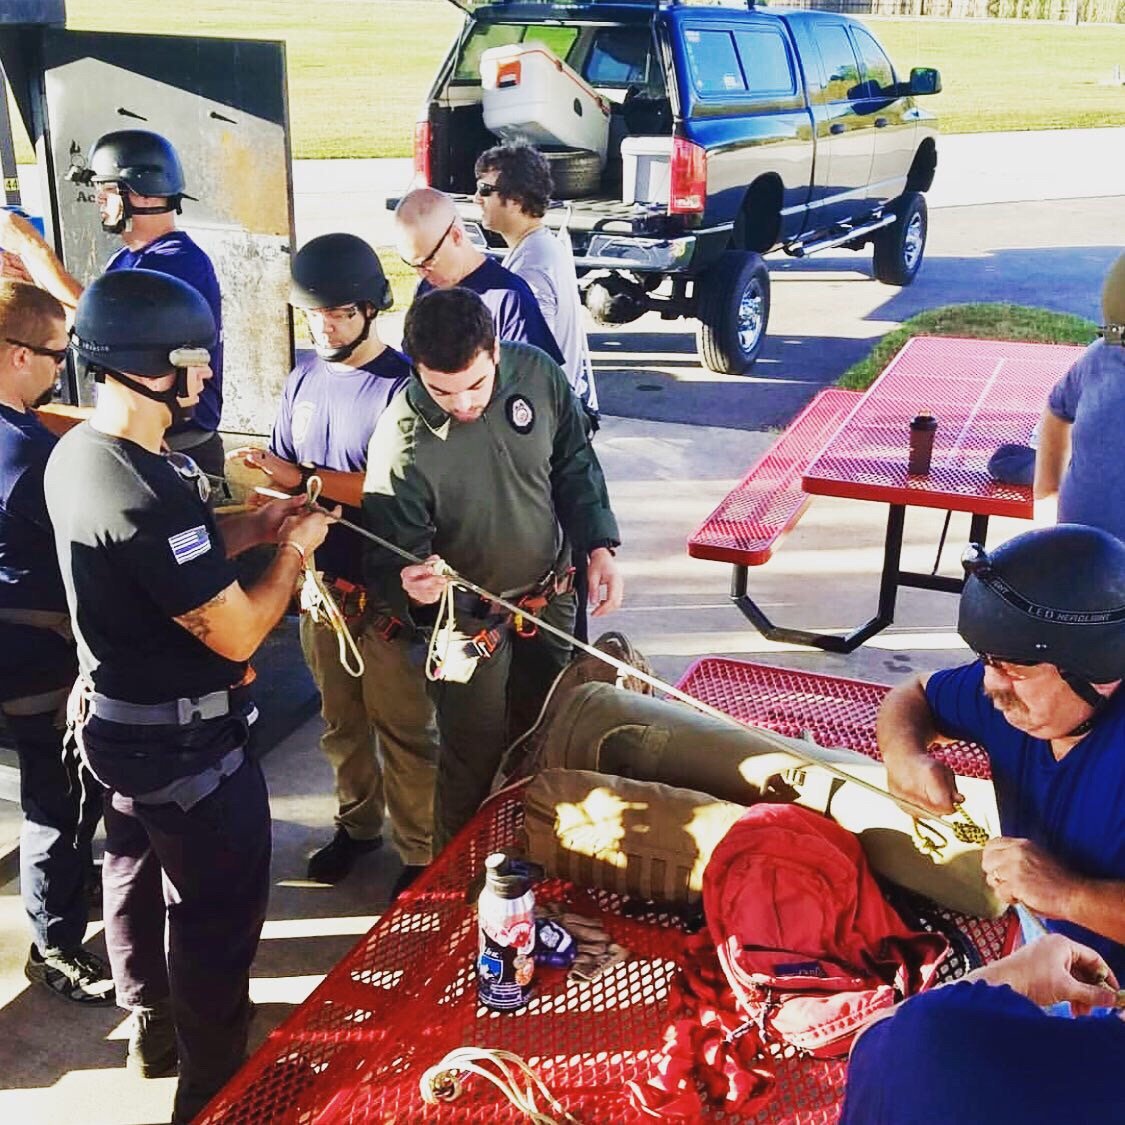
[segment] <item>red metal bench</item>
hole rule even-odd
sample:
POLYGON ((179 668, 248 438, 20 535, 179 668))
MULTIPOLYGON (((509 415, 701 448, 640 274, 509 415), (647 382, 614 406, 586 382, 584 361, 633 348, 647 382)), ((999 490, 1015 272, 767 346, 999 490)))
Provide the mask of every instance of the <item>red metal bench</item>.
MULTIPOLYGON (((438 1107, 425 1107, 419 1095, 419 1076, 455 1046, 504 1048, 525 1057, 574 1117, 590 1125, 647 1121, 628 1099, 624 1083, 647 1077, 667 1019, 668 985, 676 969, 677 933, 674 919, 651 912, 637 914, 637 903, 551 879, 536 889, 540 900, 568 899, 584 911, 598 911, 612 939, 631 951, 632 957, 593 983, 569 984, 561 974, 542 974, 533 1003, 519 1015, 489 1013, 476 1005, 473 965, 477 942, 474 910, 464 894, 489 852, 517 845, 522 816, 519 798, 509 793, 493 797, 416 883, 272 1035, 197 1120, 197 1125, 362 1122, 519 1122, 526 1119, 485 1082, 470 1076, 460 1099, 438 1107)), ((885 686, 730 660, 707 658, 695 663, 680 683, 686 690, 745 719, 791 734, 807 731, 822 745, 852 747, 874 756, 874 717, 885 686)), ((769 1060, 778 1077, 777 1097, 754 1121, 828 1125, 837 1119, 845 1063, 790 1057, 769 1060)), ((1002 951, 1004 924, 946 915, 983 960, 994 960, 1002 951)), ((962 744, 943 751, 958 772, 986 775, 986 761, 978 748, 962 744)))
POLYGON ((834 388, 821 390, 688 540, 688 553, 691 557, 729 563, 733 566, 730 597, 763 635, 772 640, 818 645, 832 651, 848 651, 865 638, 838 638, 775 625, 747 593, 748 568, 768 562, 780 540, 798 524, 812 498, 802 487, 802 474, 862 398, 860 392, 834 388))

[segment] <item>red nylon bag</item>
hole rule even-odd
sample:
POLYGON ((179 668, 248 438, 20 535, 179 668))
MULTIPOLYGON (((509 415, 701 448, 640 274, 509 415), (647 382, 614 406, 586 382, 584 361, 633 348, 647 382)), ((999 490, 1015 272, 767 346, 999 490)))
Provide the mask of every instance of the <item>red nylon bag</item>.
POLYGON ((950 946, 943 935, 910 931, 883 897, 856 837, 823 815, 789 803, 753 805, 732 827, 712 854, 703 878, 703 911, 722 966, 741 1008, 766 1040, 782 1041, 818 1058, 846 1056, 856 1033, 871 1015, 930 987, 950 946))

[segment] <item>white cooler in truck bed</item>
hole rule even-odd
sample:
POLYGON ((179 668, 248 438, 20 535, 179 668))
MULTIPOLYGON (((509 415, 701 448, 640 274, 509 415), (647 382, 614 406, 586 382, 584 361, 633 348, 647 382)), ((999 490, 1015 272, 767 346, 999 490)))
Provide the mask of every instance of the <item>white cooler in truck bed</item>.
POLYGON ((480 60, 484 125, 487 129, 508 141, 525 140, 534 145, 596 151, 604 166, 608 141, 609 105, 575 72, 542 45, 532 43, 500 46, 483 51, 480 60))
POLYGON ((670 193, 670 164, 673 141, 672 136, 630 136, 623 138, 621 145, 622 163, 622 197, 625 202, 668 204, 670 193))

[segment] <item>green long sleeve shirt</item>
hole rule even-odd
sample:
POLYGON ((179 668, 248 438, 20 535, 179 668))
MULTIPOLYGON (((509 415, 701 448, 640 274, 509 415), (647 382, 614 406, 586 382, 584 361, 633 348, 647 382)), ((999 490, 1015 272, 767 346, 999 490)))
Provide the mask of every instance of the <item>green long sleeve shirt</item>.
MULTIPOLYGON (((435 553, 467 578, 497 594, 522 589, 539 580, 556 562, 561 545, 560 528, 575 551, 587 551, 591 543, 620 541, 599 461, 588 439, 582 409, 559 366, 536 347, 503 341, 492 397, 480 419, 461 424, 447 416, 416 377, 381 415, 370 442, 362 508, 365 525, 377 535, 422 558, 435 553)), ((365 554, 365 576, 371 597, 401 620, 413 620, 400 576, 404 560, 371 543, 365 554)))

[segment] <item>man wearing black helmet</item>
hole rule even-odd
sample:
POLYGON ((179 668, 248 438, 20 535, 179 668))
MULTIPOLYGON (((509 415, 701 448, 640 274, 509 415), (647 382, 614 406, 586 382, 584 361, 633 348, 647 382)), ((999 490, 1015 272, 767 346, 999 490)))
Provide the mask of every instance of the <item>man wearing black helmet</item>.
MULTIPOLYGON (((207 382, 192 418, 173 425, 165 438, 170 448, 186 452, 212 477, 223 476, 223 447, 218 432, 223 402, 223 362, 221 300, 218 282, 210 258, 186 233, 175 228, 183 199, 188 198, 183 170, 175 149, 167 139, 150 131, 132 129, 110 132, 96 140, 86 160, 68 170, 67 178, 84 185, 94 185, 101 223, 105 232, 120 236, 124 245, 107 261, 106 272, 138 268, 175 276, 195 288, 207 300, 217 327, 217 339, 210 349, 212 378, 207 382)), ((28 221, 12 212, 0 212, 0 245, 19 254, 32 278, 72 309, 83 292, 83 285, 66 270, 51 248, 28 221)))
POLYGON ((967 739, 982 745, 989 756, 1003 836, 987 842, 982 859, 986 879, 1003 900, 1022 903, 1049 926, 1099 951, 1120 979, 1125 973, 1125 693, 1119 690, 1125 671, 1125 545, 1103 530, 1065 524, 1021 534, 989 554, 974 545, 966 553, 966 581, 960 604, 958 632, 979 658, 973 663, 903 684, 887 695, 878 718, 878 739, 893 793, 941 814, 952 812, 960 798, 952 772, 927 752, 935 738, 967 739))
MULTIPOLYGON (((342 665, 337 636, 312 596, 300 622, 304 655, 320 691, 325 728, 320 744, 335 773, 338 806, 335 837, 310 857, 308 878, 333 885, 347 875, 358 857, 381 846, 385 809, 404 868, 403 884, 430 860, 436 730, 421 670, 406 659, 406 637, 399 622, 367 611, 362 565, 362 540, 345 527, 334 527, 317 553, 315 564, 346 622, 356 634, 364 672, 355 678, 342 665), (373 728, 382 754, 381 769, 373 728)), ((281 488, 296 492, 314 472, 323 481, 323 495, 344 504, 346 518, 359 523, 368 445, 378 417, 410 378, 409 361, 379 338, 375 317, 393 304, 390 288, 375 250, 353 234, 335 233, 312 239, 293 259, 290 304, 303 311, 316 352, 301 358, 289 377, 268 449, 243 447, 229 454, 268 475, 281 488)))
POLYGON ((106 941, 119 1005, 134 1011, 128 1063, 148 1078, 180 1069, 173 1120, 187 1122, 237 1069, 245 1053, 250 968, 264 919, 269 886, 270 820, 264 780, 257 764, 244 754, 248 727, 238 696, 248 659, 281 616, 307 557, 323 541, 329 518, 283 500, 217 525, 206 502, 206 480, 183 454, 161 454, 164 432, 192 409, 209 374, 207 350, 216 334, 207 302, 185 282, 143 269, 110 273, 92 282, 77 304, 72 343, 78 361, 101 386, 93 416, 58 442, 47 465, 45 493, 78 651, 80 676, 71 700, 71 731, 85 764, 106 788, 103 880, 106 941), (242 588, 229 558, 258 543, 278 543, 277 557, 253 588, 242 588))

